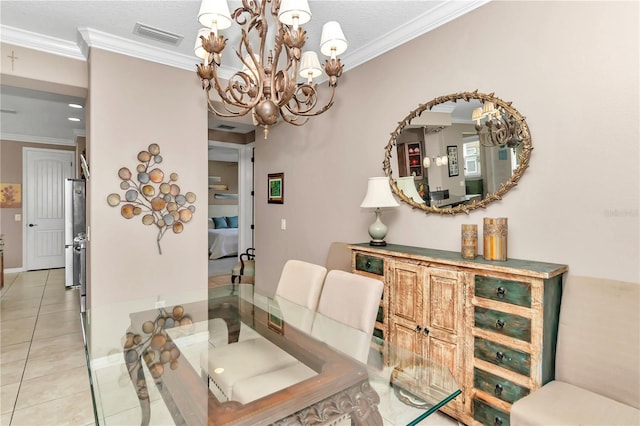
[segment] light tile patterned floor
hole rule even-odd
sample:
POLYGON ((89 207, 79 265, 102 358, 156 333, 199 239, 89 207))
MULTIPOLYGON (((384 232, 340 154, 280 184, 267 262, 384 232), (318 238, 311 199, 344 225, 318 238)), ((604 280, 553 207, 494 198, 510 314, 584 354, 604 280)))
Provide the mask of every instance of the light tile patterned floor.
MULTIPOLYGON (((5 286, 0 293, 0 391, 0 426, 59 426, 64 425, 95 426, 87 369, 80 324, 79 296, 77 290, 67 290, 64 285, 64 269, 47 270, 5 274, 5 286)), ((113 401, 122 410, 110 414, 107 420, 110 425, 129 425, 140 424, 140 411, 136 401, 131 402, 134 408, 128 409, 124 400, 113 401)), ((458 426, 457 422, 443 414, 435 413, 419 424, 437 426, 458 426)), ((165 406, 152 398, 152 411, 156 417, 170 419, 165 406)), ((115 369, 103 382, 110 380, 118 385, 118 378, 122 375, 120 369, 115 369)))
POLYGON ((94 420, 89 381, 81 331, 78 290, 66 289, 64 285, 64 269, 47 270, 5 274, 5 284, 0 297, 0 372, 0 426, 36 425, 40 426, 77 425, 82 426, 95 425, 94 420))

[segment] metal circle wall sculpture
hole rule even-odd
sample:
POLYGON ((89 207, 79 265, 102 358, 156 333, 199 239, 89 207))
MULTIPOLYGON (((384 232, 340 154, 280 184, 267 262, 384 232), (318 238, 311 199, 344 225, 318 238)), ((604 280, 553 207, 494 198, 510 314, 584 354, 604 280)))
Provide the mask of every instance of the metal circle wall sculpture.
POLYGON ((184 230, 184 224, 190 222, 195 211, 196 195, 192 192, 182 193, 181 188, 177 185, 178 173, 170 173, 165 181, 166 175, 163 170, 157 167, 163 161, 158 144, 153 143, 145 150, 139 152, 137 156, 138 163, 134 172, 125 166, 119 169, 118 176, 121 180, 120 187, 124 194, 112 193, 108 195, 107 202, 110 206, 115 207, 121 204, 121 215, 126 219, 140 217, 143 224, 149 226, 154 225, 158 228, 157 241, 158 252, 162 254, 160 242, 165 233, 170 229, 177 235, 184 230))

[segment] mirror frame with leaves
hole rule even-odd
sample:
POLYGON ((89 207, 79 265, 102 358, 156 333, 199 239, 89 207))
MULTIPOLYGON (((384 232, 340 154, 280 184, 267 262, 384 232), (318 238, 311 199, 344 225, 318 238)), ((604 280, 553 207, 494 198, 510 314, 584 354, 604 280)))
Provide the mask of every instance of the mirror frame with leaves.
POLYGON ((476 209, 485 207, 493 201, 501 200, 508 191, 516 185, 528 167, 532 149, 531 138, 528 126, 524 117, 512 106, 512 102, 507 102, 497 97, 492 93, 486 94, 476 91, 470 92, 460 92, 438 97, 424 104, 420 104, 417 108, 412 111, 398 124, 385 148, 385 157, 383 163, 383 171, 388 178, 393 192, 403 201, 412 207, 428 213, 434 213, 444 215, 453 215, 461 213, 468 213, 476 209), (510 179, 506 182, 494 193, 488 193, 482 200, 473 200, 466 204, 461 204, 454 207, 446 207, 440 208, 416 202, 399 189, 394 180, 390 161, 399 136, 415 117, 419 117, 423 111, 428 111, 436 105, 451 101, 455 102, 459 100, 469 101, 476 98, 482 102, 493 102, 496 108, 501 108, 515 119, 521 127, 523 138, 521 145, 521 153, 519 157, 519 165, 514 171, 510 179))

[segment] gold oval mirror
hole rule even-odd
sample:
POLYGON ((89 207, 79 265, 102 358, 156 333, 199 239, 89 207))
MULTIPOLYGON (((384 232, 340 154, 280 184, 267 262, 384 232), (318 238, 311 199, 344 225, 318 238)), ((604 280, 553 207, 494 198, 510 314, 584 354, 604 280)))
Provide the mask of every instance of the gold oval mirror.
POLYGON ((475 92, 461 92, 435 98, 410 112, 398 125, 385 148, 384 171, 390 182, 393 192, 404 202, 427 213, 450 214, 466 213, 500 199, 516 184, 528 167, 532 148, 530 133, 525 119, 511 104, 490 94, 475 92))

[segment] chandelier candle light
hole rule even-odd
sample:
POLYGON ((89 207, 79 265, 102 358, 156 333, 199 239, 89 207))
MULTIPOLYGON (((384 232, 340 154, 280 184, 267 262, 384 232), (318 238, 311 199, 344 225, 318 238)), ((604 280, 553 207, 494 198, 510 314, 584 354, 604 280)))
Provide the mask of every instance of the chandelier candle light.
POLYGON ((516 118, 502 109, 495 107, 493 102, 485 101, 482 108, 475 108, 472 113, 472 118, 476 123, 475 128, 479 137, 483 134, 483 129, 486 128, 487 141, 481 137, 480 140, 484 146, 496 146, 505 145, 511 149, 521 144, 526 135, 516 118))
POLYGON ((386 246, 385 237, 387 233, 387 226, 380 220, 381 208, 390 207, 398 207, 399 205, 392 194, 388 178, 386 177, 370 177, 368 183, 367 192, 361 206, 363 208, 375 208, 376 218, 375 222, 369 226, 368 231, 371 238, 370 246, 386 246))
POLYGON ((238 117, 251 113, 254 123, 264 128, 264 139, 268 137, 269 126, 276 124, 281 119, 290 124, 300 126, 306 123, 309 117, 320 115, 332 106, 338 78, 342 75, 343 66, 337 56, 345 52, 347 48, 347 42, 338 22, 331 21, 324 24, 320 44, 320 51, 329 58, 325 63, 324 70, 328 77, 330 96, 325 105, 320 107, 317 86, 312 80, 323 73, 316 53, 312 51, 301 52, 307 38, 306 33, 301 26, 311 20, 311 13, 307 0, 263 0, 243 1, 241 6, 230 13, 226 0, 203 0, 198 15, 199 22, 206 27, 199 30, 194 53, 204 61, 197 66, 197 73, 207 94, 208 108, 214 114, 221 117, 238 117), (241 39, 236 54, 243 65, 243 69, 234 73, 225 85, 219 77, 222 54, 227 40, 219 31, 230 27, 233 19, 242 29, 241 39), (222 108, 215 108, 211 92, 213 88, 221 100, 222 108), (275 25, 275 38, 268 41, 269 25, 275 25), (252 45, 250 39, 254 40, 259 38, 259 46, 252 45), (304 80, 298 84, 298 75, 304 80), (272 44, 274 48, 265 47, 272 44))

